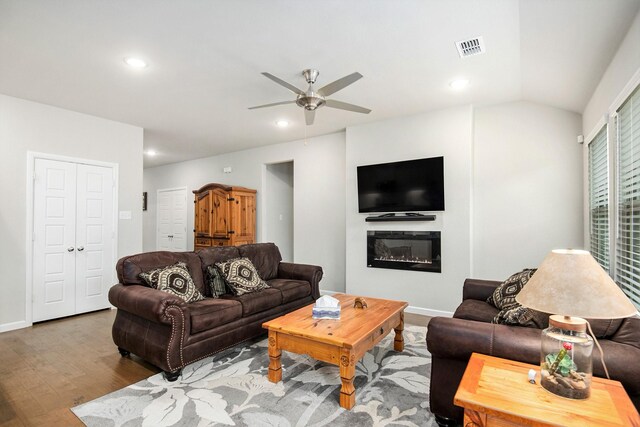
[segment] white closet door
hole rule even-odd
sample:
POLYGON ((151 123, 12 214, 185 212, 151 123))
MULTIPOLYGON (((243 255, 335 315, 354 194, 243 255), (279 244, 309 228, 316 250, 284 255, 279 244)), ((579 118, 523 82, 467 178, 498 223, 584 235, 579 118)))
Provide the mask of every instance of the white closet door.
POLYGON ((186 189, 182 190, 175 190, 171 192, 171 216, 172 220, 171 225, 171 240, 172 244, 171 246, 173 251, 187 251, 186 232, 187 210, 187 200, 186 189))
POLYGON ((186 189, 174 189, 170 190, 157 190, 157 246, 158 250, 176 251, 186 251, 186 232, 187 208, 186 189))
POLYGON ((115 262, 113 255, 115 237, 114 232, 114 208, 113 203, 114 181, 112 168, 81 164, 77 164, 77 208, 76 261, 76 312, 81 313, 109 307, 108 296, 108 290, 114 284, 113 272, 115 268, 115 262))
POLYGON ((75 271, 76 189, 76 165, 72 163, 40 159, 35 160, 34 189, 34 229, 33 252, 33 322, 75 314, 75 271))

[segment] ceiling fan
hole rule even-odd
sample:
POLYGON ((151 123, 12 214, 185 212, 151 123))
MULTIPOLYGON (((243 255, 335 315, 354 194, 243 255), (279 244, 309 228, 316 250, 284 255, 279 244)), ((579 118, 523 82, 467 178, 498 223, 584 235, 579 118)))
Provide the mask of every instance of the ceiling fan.
POLYGON ((323 106, 366 114, 371 113, 370 109, 347 103, 325 98, 348 86, 363 77, 360 73, 356 72, 341 78, 316 90, 313 86, 320 72, 314 69, 306 69, 302 73, 310 87, 305 92, 277 77, 267 72, 261 73, 266 77, 286 88, 298 96, 296 100, 279 102, 252 107, 248 109, 255 109, 295 103, 304 109, 306 125, 310 125, 314 124, 315 110, 323 106))

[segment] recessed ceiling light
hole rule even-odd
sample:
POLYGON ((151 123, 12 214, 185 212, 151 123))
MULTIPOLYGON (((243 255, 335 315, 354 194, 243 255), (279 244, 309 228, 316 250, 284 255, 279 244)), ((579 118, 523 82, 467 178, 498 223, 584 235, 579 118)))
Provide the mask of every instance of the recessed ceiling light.
POLYGON ((154 156, 158 153, 154 150, 146 150, 145 154, 147 154, 149 156, 154 156))
POLYGON ((457 79, 450 82, 450 87, 455 90, 459 90, 463 89, 468 86, 469 82, 469 80, 465 79, 457 79))
POLYGON ((123 59, 125 63, 133 68, 140 69, 146 68, 148 64, 143 60, 139 58, 133 57, 127 57, 123 59))
POLYGON ((288 126, 289 124, 290 123, 286 120, 278 120, 277 122, 276 120, 276 125, 281 128, 284 128, 288 126))

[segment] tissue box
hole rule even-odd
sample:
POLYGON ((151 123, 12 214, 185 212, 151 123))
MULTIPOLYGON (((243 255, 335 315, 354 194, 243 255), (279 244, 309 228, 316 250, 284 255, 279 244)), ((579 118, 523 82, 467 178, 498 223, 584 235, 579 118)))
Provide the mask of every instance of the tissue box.
POLYGON ((312 309, 312 319, 331 319, 340 320, 340 306, 336 307, 318 307, 317 308, 315 304, 312 309))

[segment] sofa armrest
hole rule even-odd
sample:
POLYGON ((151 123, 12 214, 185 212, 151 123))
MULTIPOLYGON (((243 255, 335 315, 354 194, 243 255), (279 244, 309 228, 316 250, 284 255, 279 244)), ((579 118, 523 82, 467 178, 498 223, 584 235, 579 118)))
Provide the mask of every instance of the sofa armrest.
MULTIPOLYGON (((171 325, 174 318, 176 310, 183 313, 187 310, 186 303, 182 300, 174 295, 151 288, 140 285, 131 285, 115 284, 109 291, 109 300, 111 304, 118 308, 156 323, 171 325)), ((181 317, 188 319, 188 314, 181 317)))
POLYGON ((540 364, 541 330, 532 328, 509 326, 454 318, 436 317, 430 320, 427 331, 427 347, 430 353, 435 357, 467 361, 473 352, 519 361, 536 365, 540 364))
POLYGON ((492 295, 496 287, 503 283, 499 281, 488 280, 484 280, 467 278, 464 283, 463 290, 463 300, 471 299, 485 301, 492 295))
POLYGON ((315 300, 320 297, 319 287, 319 283, 323 276, 323 271, 321 267, 313 265, 282 262, 280 261, 278 269, 278 278, 284 279, 303 280, 308 281, 311 286, 311 294, 315 300))

